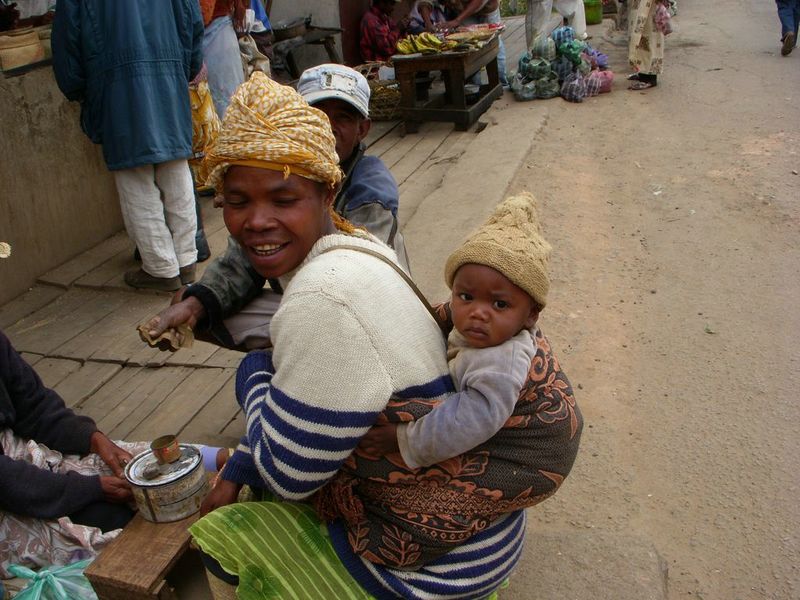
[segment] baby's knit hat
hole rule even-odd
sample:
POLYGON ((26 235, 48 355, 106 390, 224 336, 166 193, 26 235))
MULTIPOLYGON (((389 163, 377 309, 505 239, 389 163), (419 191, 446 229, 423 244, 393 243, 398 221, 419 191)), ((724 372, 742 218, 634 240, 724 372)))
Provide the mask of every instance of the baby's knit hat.
POLYGON ((446 263, 445 276, 448 287, 452 288, 455 273, 462 265, 470 263, 488 266, 500 272, 513 283, 525 291, 543 308, 546 304, 549 285, 548 264, 551 247, 541 234, 535 199, 530 193, 525 193, 510 197, 497 206, 489 220, 466 240, 464 244, 451 254, 446 263))

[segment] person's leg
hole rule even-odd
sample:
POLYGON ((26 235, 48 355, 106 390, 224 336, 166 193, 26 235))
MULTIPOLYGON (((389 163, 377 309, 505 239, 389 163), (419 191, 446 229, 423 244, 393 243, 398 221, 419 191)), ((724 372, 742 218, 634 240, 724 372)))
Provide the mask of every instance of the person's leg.
POLYGON ((144 273, 165 283, 171 283, 166 280, 178 277, 179 267, 171 234, 167 226, 160 192, 155 182, 155 170, 152 164, 113 172, 114 177, 119 196, 122 215, 126 229, 141 254, 144 273))
POLYGON ((569 24, 573 29, 575 33, 575 39, 584 40, 588 38, 586 27, 585 8, 582 0, 555 0, 555 6, 557 11, 568 20, 569 24))
MULTIPOLYGON (((506 70, 506 52, 502 34, 500 34, 498 38, 499 46, 497 59, 500 83, 505 87, 509 86, 506 70)), ((488 15, 484 18, 486 23, 497 24, 502 23, 499 7, 498 9, 488 15)))
POLYGON ((174 250, 180 270, 194 266, 197 260, 197 252, 195 236, 197 229, 196 205, 193 182, 187 160, 175 160, 155 166, 155 182, 162 195, 167 227, 171 233, 174 250))
POLYGON ((553 0, 528 0, 528 13, 526 18, 527 22, 532 24, 532 43, 535 38, 540 35, 549 35, 548 29, 553 6, 553 0))
POLYGON ((797 3, 797 0, 776 0, 777 10, 781 26, 781 41, 785 38, 786 34, 794 31, 795 23, 795 7, 797 3))

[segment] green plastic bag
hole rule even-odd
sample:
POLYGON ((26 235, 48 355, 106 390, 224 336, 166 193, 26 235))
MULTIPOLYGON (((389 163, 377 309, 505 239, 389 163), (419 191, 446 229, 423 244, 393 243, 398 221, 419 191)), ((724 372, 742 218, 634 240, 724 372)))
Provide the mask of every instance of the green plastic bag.
POLYGON ((61 567, 48 567, 35 571, 19 565, 10 565, 7 570, 15 576, 32 580, 25 588, 15 596, 15 600, 97 600, 97 596, 88 580, 83 574, 84 569, 91 563, 93 559, 86 559, 75 563, 61 567))

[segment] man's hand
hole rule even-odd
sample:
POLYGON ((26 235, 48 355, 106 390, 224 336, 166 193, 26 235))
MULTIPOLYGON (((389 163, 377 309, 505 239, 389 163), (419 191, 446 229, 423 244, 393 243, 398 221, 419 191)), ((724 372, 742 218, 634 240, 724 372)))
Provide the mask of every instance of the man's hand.
POLYGON ((114 503, 125 503, 132 499, 132 493, 128 481, 119 477, 107 476, 100 476, 101 487, 106 501, 114 503))
POLYGON ((106 435, 99 431, 95 431, 91 436, 90 447, 90 451, 99 455, 103 461, 107 464, 117 478, 124 479, 124 468, 132 459, 132 455, 112 442, 106 435))
POLYGON ((236 502, 237 498, 242 486, 234 482, 219 478, 209 494, 204 500, 200 508, 200 515, 201 517, 218 508, 236 502))
POLYGON ((399 452, 399 446, 397 440, 397 425, 393 423, 374 425, 364 436, 361 440, 359 445, 359 449, 372 456, 379 458, 389 454, 399 452))
POLYGON ((147 321, 143 326, 148 332, 151 338, 155 339, 170 328, 176 329, 181 325, 186 325, 190 328, 194 328, 198 321, 205 316, 205 309, 196 297, 191 296, 178 302, 173 301, 171 305, 147 321))

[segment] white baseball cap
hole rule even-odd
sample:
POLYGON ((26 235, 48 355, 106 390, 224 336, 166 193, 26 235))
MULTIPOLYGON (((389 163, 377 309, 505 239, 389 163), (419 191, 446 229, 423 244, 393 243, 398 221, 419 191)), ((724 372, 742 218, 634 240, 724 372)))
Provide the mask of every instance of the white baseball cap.
POLYGON ((351 68, 344 65, 330 63, 316 66, 303 71, 298 83, 297 90, 310 105, 328 99, 340 99, 355 107, 365 118, 369 118, 369 108, 370 90, 368 82, 363 75, 351 68))

